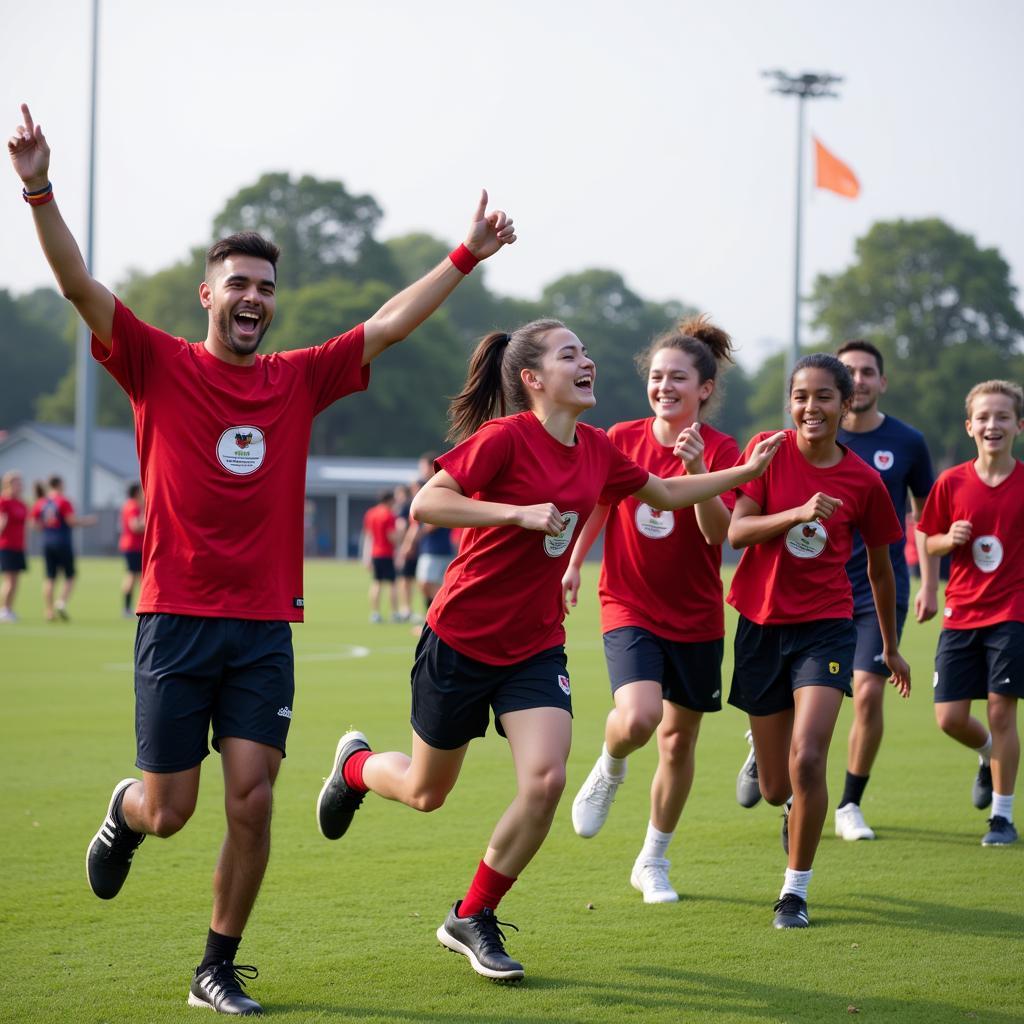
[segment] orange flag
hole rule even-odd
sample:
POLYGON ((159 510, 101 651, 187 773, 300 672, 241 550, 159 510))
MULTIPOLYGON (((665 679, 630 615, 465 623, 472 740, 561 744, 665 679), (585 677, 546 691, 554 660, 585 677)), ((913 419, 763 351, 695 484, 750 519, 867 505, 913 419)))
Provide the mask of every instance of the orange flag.
POLYGON ((833 154, 814 136, 816 163, 816 186, 849 198, 856 198, 860 191, 860 184, 852 169, 833 154))

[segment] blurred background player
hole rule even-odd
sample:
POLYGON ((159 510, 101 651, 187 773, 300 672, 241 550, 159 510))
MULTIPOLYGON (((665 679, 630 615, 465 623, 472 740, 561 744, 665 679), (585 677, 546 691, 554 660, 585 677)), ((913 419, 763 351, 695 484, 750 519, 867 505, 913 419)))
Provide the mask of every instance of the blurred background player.
POLYGON ((943 625, 935 657, 934 697, 937 722, 944 733, 978 753, 979 767, 972 798, 977 809, 993 806, 983 846, 1000 846, 1016 842, 1018 834, 1013 822, 1013 798, 1020 755, 1017 715, 1018 700, 1024 695, 1024 469, 1013 453, 1014 442, 1024 427, 1024 393, 1018 384, 993 379, 975 386, 966 397, 966 430, 977 446, 977 458, 942 472, 928 499, 917 529, 927 536, 927 550, 933 556, 951 555, 950 577, 945 593, 943 625), (987 701, 988 729, 969 712, 974 699, 987 701))
MULTIPOLYGON (((562 582, 567 610, 576 603, 583 560, 604 526, 605 538, 599 586, 604 647, 615 705, 606 720, 603 751, 573 802, 572 821, 578 835, 592 837, 603 826, 618 788, 625 777, 628 754, 645 745, 657 731, 658 763, 650 790, 650 818, 645 838, 629 879, 647 903, 673 902, 679 897, 669 880, 667 852, 693 782, 697 739, 703 713, 721 710, 721 669, 725 626, 721 578, 721 543, 726 539, 735 493, 727 492, 677 512, 661 511, 629 496, 615 505, 599 504, 584 528, 562 582)), ((675 329, 660 336, 637 358, 653 416, 612 426, 607 436, 623 453, 657 476, 696 475, 734 466, 740 457, 735 440, 703 422, 721 364, 731 358, 731 338, 703 317, 682 321, 675 329)))
POLYGON ((4 474, 0 482, 0 623, 11 623, 18 620, 13 607, 18 584, 18 576, 27 570, 26 554, 26 528, 28 516, 28 508, 22 499, 23 481, 19 471, 11 470, 4 474))
POLYGON ((497 980, 521 980, 524 966, 507 954, 496 913, 499 903, 545 841, 562 792, 571 738, 571 703, 560 585, 580 523, 588 519, 599 499, 611 504, 631 493, 656 508, 673 509, 708 499, 764 471, 782 436, 758 444, 748 464, 714 474, 660 479, 627 458, 598 430, 576 421, 594 403, 595 366, 579 339, 558 320, 539 320, 510 333, 497 332, 484 337, 471 358, 466 385, 451 404, 452 438, 461 443, 437 460, 439 470, 417 495, 412 512, 417 521, 466 529, 460 549, 431 608, 417 650, 412 675, 412 753, 372 753, 364 735, 354 730, 339 739, 332 770, 317 799, 318 824, 325 839, 341 838, 368 790, 424 812, 439 808, 456 783, 471 739, 485 734, 493 710, 497 731, 509 741, 516 777, 517 793, 496 827, 464 899, 456 901, 436 934, 442 945, 467 957, 476 972, 497 980))
POLYGON ((120 526, 119 549, 125 558, 126 573, 122 582, 123 614, 124 618, 132 618, 134 614, 133 604, 135 587, 142 573, 143 538, 145 526, 144 498, 140 484, 136 482, 128 486, 126 499, 120 511, 120 526))
POLYGON ((381 493, 376 504, 365 513, 363 521, 363 542, 364 562, 371 575, 369 590, 370 620, 373 624, 383 622, 381 608, 381 594, 383 587, 387 586, 390 611, 393 621, 399 621, 399 612, 396 593, 395 546, 399 533, 395 511, 395 493, 389 490, 381 493))
MULTIPOLYGON (((428 523, 421 523, 412 518, 410 528, 403 543, 403 550, 407 544, 417 550, 416 576, 426 613, 442 584, 446 571, 454 556, 452 531, 447 528, 428 523)), ((437 452, 428 452, 420 456, 419 463, 420 475, 418 483, 421 488, 434 474, 437 452)))
POLYGON ((852 398, 853 383, 845 366, 832 355, 816 354, 798 360, 789 382, 790 410, 795 429, 786 431, 786 440, 764 477, 741 486, 728 532, 730 544, 744 550, 727 599, 741 613, 735 640, 734 670, 729 703, 748 713, 762 794, 773 805, 784 805, 783 845, 789 859, 783 886, 773 911, 775 928, 808 927, 807 890, 828 804, 826 777, 827 754, 844 695, 850 695, 856 637, 851 587, 846 572, 854 528, 862 534, 867 552, 868 574, 884 643, 883 657, 901 694, 909 695, 911 670, 898 651, 894 577, 887 547, 902 537, 902 527, 879 475, 837 442, 837 431, 852 398))
POLYGON ((397 485, 394 494, 395 499, 396 535, 394 560, 396 576, 397 602, 397 621, 408 622, 413 619, 412 602, 418 557, 418 550, 414 537, 411 543, 407 543, 412 527, 410 510, 413 497, 419 487, 418 480, 409 485, 397 485))

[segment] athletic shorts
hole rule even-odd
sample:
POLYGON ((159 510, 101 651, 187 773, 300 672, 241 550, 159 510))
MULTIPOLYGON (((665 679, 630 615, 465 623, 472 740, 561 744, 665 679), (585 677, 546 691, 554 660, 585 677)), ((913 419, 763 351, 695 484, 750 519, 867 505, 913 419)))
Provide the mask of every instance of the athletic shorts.
POLYGON ((680 642, 664 639, 643 628, 626 625, 603 634, 605 655, 613 694, 621 686, 641 680, 651 680, 661 683, 663 699, 696 712, 721 711, 721 667, 725 641, 680 642))
POLYGON ((142 551, 125 551, 123 553, 128 572, 135 574, 141 573, 142 569, 142 551))
POLYGON ((380 582, 394 582, 396 579, 395 567, 393 557, 388 556, 386 557, 376 557, 372 558, 372 564, 373 580, 380 582))
POLYGON ((513 665, 495 666, 461 655, 425 625, 418 643, 411 677, 412 699, 411 724, 419 737, 436 749, 458 749, 474 738, 485 736, 492 709, 498 734, 504 736, 499 716, 508 712, 543 707, 561 708, 572 714, 566 655, 563 646, 551 647, 513 665))
POLYGON ((856 645, 856 630, 851 619, 827 619, 792 625, 757 625, 741 615, 736 634, 733 678, 728 703, 754 716, 765 716, 794 707, 793 691, 804 686, 814 685, 835 688, 850 696, 854 652, 856 645))
POLYGON ((213 748, 219 751, 222 738, 243 738, 284 751, 291 718, 294 692, 294 665, 290 623, 147 613, 139 616, 135 647, 135 672, 137 767, 150 772, 177 772, 197 766, 209 753, 207 743, 212 724, 213 748))
POLYGON ((444 579, 445 572, 453 559, 454 555, 428 554, 420 553, 416 569, 416 578, 420 583, 441 584, 444 579))
POLYGON ((417 578, 417 568, 418 556, 414 554, 412 557, 408 558, 404 561, 399 573, 402 578, 411 580, 417 578))
POLYGON ((24 550, 18 550, 0 549, 0 572, 11 573, 25 572, 27 569, 27 564, 24 550))
POLYGON ((44 546, 45 575, 48 580, 55 580, 59 571, 63 573, 66 579, 73 579, 76 574, 74 553, 71 545, 44 546))
POLYGON ((935 658, 935 673, 933 679, 935 703, 961 700, 986 699, 989 693, 1024 698, 1024 622, 1007 621, 976 629, 945 629, 941 632, 935 658))
MULTIPOLYGON (((857 635, 857 642, 853 665, 854 671, 861 671, 888 678, 890 673, 882 658, 883 642, 876 611, 873 607, 868 611, 856 614, 853 620, 857 635)), ((908 611, 906 606, 896 608, 897 637, 901 638, 908 611)))

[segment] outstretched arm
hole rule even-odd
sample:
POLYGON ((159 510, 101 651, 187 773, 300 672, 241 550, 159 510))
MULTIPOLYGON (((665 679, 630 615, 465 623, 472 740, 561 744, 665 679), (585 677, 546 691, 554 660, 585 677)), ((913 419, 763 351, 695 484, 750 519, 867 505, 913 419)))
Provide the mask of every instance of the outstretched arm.
MULTIPOLYGON (((78 313, 103 345, 110 348, 115 304, 113 295, 89 273, 75 239, 63 219, 55 201, 50 200, 33 206, 32 212, 41 247, 50 265, 60 291, 75 307, 78 313)), ((50 150, 40 127, 34 123, 28 107, 25 103, 21 107, 23 122, 8 141, 8 149, 15 171, 21 179, 26 193, 42 193, 49 185, 49 171, 50 150)))
POLYGON ((775 513, 762 515, 760 506, 751 497, 740 494, 728 530, 729 541, 734 550, 765 542, 797 525, 827 518, 842 505, 842 500, 817 492, 804 505, 775 513))
MULTIPOLYGON (((364 325, 363 365, 368 364, 387 348, 405 338, 437 309, 465 277, 471 266, 464 271, 459 269, 448 256, 435 268, 384 304, 364 325)), ((470 255, 469 264, 486 259, 505 245, 513 243, 516 239, 512 220, 501 210, 486 212, 488 198, 486 190, 482 190, 480 199, 464 244, 470 255)))

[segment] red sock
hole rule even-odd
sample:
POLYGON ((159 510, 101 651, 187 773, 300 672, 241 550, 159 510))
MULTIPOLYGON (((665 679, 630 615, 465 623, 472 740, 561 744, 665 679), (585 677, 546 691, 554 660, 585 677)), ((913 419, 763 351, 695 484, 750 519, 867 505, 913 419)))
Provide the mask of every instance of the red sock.
POLYGON ((366 761, 373 756, 373 752, 368 750, 360 750, 350 755, 345 762, 342 774, 346 785, 360 792, 367 792, 368 788, 363 781, 363 769, 366 761))
POLYGON ((500 901, 517 879, 504 875, 494 870, 481 860, 476 873, 466 895, 458 909, 458 916, 463 918, 478 914, 485 908, 496 910, 500 901))

